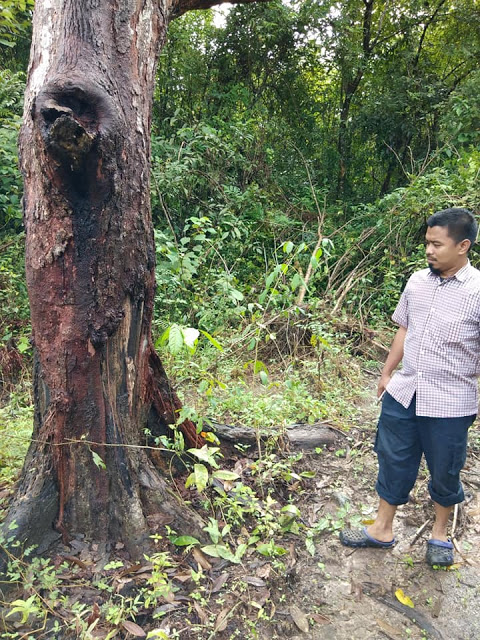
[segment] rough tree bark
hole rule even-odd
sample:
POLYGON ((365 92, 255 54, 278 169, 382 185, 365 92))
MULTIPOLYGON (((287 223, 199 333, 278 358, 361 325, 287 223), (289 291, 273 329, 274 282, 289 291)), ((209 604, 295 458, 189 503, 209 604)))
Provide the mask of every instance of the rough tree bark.
MULTIPOLYGON (((34 390, 35 408, 34 435, 15 497, 5 523, 7 528, 15 520, 17 540, 45 545, 57 531, 66 538, 81 535, 87 539, 121 541, 137 553, 149 536, 147 516, 158 514, 180 531, 198 531, 201 519, 178 502, 144 444, 146 425, 154 432, 175 421, 180 404, 167 379, 151 341, 155 254, 149 201, 150 135, 151 107, 157 55, 164 42, 168 21, 189 10, 222 3, 212 0, 36 0, 32 46, 20 148, 25 185, 24 214, 26 233, 26 265, 35 352, 34 390), (93 453, 102 458, 106 468, 97 467, 93 453)), ((195 426, 188 422, 182 427, 189 445, 196 444, 195 426)))

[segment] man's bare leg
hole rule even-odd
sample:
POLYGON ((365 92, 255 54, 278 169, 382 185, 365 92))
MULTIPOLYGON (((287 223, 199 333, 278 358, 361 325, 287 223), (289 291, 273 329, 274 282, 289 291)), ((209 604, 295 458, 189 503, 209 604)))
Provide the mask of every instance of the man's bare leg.
POLYGON ((397 509, 397 505, 392 505, 385 501, 384 499, 380 498, 377 514, 375 522, 367 527, 367 531, 369 535, 378 540, 384 542, 390 542, 393 538, 393 520, 397 509))
POLYGON ((447 528, 449 519, 453 508, 452 506, 444 507, 435 502, 434 501, 435 517, 435 521, 432 530, 432 539, 444 541, 448 541, 447 532, 447 528))

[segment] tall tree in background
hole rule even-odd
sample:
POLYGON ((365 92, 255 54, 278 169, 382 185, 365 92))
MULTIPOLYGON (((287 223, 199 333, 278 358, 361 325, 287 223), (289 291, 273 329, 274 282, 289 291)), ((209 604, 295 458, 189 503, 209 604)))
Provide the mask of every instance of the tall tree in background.
POLYGON ((423 160, 435 146, 438 129, 438 115, 449 94, 476 69, 479 49, 478 10, 474 0, 437 0, 420 4, 415 0, 351 0, 334 3, 329 0, 305 0, 303 11, 310 14, 312 29, 316 30, 320 42, 319 55, 323 58, 325 67, 332 68, 326 80, 338 87, 338 112, 335 141, 337 156, 336 198, 346 203, 353 198, 365 199, 367 192, 359 188, 366 173, 371 173, 375 184, 374 195, 383 195, 391 189, 394 176, 402 176, 404 163, 411 152, 415 159, 423 160))
MULTIPOLYGON (((221 0, 85 0, 36 0, 31 55, 20 144, 21 163, 25 184, 26 265, 35 352, 34 400, 35 410, 34 435, 15 497, 4 526, 8 529, 15 523, 18 540, 46 543, 55 529, 67 538, 79 534, 95 540, 121 540, 133 551, 148 537, 148 516, 154 512, 181 529, 198 529, 198 518, 179 505, 142 445, 147 424, 153 433, 176 421, 179 404, 152 344, 151 328, 154 288, 154 249, 149 197, 151 107, 157 56, 165 38, 168 22, 187 11, 221 4, 221 0)), ((181 426, 190 445, 198 442, 193 423, 181 426)))

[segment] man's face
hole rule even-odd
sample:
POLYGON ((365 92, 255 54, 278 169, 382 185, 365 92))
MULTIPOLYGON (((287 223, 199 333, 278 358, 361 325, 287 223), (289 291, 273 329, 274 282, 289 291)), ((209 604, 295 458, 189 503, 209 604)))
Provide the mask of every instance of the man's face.
POLYGON ((465 249, 465 241, 457 244, 448 234, 448 230, 446 226, 435 226, 427 228, 426 237, 426 255, 429 266, 432 271, 439 275, 447 274, 448 272, 453 271, 462 266, 465 261, 466 252, 465 249))

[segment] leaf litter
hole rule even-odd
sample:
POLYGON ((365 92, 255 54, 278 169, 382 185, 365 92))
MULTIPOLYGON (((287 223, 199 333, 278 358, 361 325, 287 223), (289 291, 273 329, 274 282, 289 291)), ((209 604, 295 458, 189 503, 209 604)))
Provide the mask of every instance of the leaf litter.
MULTIPOLYGON (((332 446, 318 454, 307 453, 302 461, 305 471, 314 471, 316 475, 306 474, 295 490, 280 486, 275 498, 279 508, 293 504, 302 513, 302 523, 318 532, 312 540, 313 555, 307 551, 303 534, 287 531, 272 549, 284 548, 284 556, 265 558, 249 549, 238 565, 219 558, 207 556, 197 547, 178 550, 174 566, 167 569, 166 574, 175 586, 155 609, 156 619, 141 613, 132 620, 123 620, 119 637, 144 637, 157 629, 166 639, 176 632, 180 640, 229 640, 239 633, 241 637, 269 640, 291 638, 347 640, 444 638, 450 640, 477 640, 480 636, 480 620, 477 614, 480 607, 480 559, 478 553, 480 538, 480 503, 477 484, 468 480, 480 477, 478 449, 470 448, 464 481, 469 501, 458 513, 455 535, 459 561, 451 571, 434 571, 425 564, 424 557, 430 526, 426 527, 432 510, 428 495, 426 474, 422 472, 409 504, 399 508, 396 535, 398 543, 392 550, 342 548, 337 533, 343 527, 364 523, 372 517, 376 504, 374 491, 376 463, 372 449, 375 421, 371 406, 366 406, 363 419, 349 430, 349 458, 344 458, 345 438, 341 438, 342 455, 332 446), (200 599, 196 581, 204 579, 205 589, 200 599)), ((76 581, 76 600, 89 608, 92 637, 107 637, 113 627, 106 627, 98 591, 91 587, 90 578, 108 575, 113 591, 123 597, 152 580, 154 568, 151 562, 131 564, 122 545, 115 548, 118 569, 103 570, 103 567, 114 566, 104 548, 73 539, 70 546, 55 555, 55 566, 68 566, 58 574, 63 584, 76 581)), ((238 476, 251 467, 252 459, 242 458, 233 462, 238 476)), ((245 539, 251 534, 245 524, 240 531, 240 537, 245 539)))

